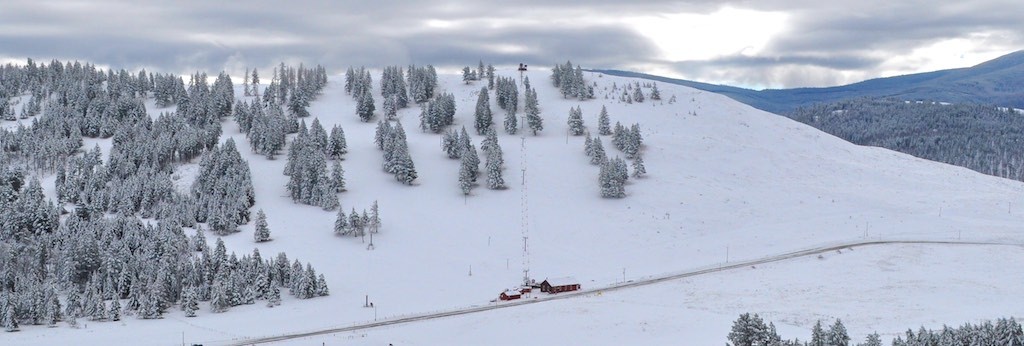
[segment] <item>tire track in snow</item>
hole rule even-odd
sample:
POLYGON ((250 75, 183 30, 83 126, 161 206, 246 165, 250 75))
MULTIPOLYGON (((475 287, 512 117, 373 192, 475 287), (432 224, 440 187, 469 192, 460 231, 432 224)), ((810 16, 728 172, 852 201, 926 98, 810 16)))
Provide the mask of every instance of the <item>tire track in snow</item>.
POLYGON ((623 282, 602 287, 562 293, 530 299, 523 299, 494 305, 476 306, 441 312, 409 316, 348 326, 272 336, 230 341, 229 345, 249 345, 264 344, 327 334, 341 333, 443 318, 469 314, 578 297, 598 293, 610 292, 651 285, 686 278, 732 270, 750 266, 778 262, 786 260, 822 254, 828 252, 857 247, 887 245, 962 245, 989 246, 1016 246, 1024 248, 1024 244, 1003 242, 954 241, 928 240, 875 240, 844 243, 801 250, 748 260, 722 264, 718 266, 623 282))

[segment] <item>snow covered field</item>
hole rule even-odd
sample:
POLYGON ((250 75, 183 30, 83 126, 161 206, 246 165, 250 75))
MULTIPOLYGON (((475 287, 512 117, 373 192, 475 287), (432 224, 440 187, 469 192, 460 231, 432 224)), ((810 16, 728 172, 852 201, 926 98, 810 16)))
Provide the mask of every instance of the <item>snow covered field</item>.
MULTIPOLYGON (((308 110, 328 128, 339 123, 345 130, 350 151, 343 162, 348 191, 340 194, 342 208, 362 210, 378 200, 384 225, 371 252, 361 240, 333 235, 334 212, 292 203, 285 190, 284 155, 272 160, 244 151, 253 173, 257 208, 266 211, 273 242, 254 244, 251 224, 225 239, 229 250, 242 254, 257 248, 266 256, 282 251, 312 264, 327 277, 331 296, 302 301, 286 298, 281 306, 269 309, 260 304, 234 307, 229 313, 213 314, 204 305, 198 317, 188 319, 176 308, 159 321, 127 319, 119 322, 91 323, 80 329, 29 326, 0 338, 13 344, 223 344, 248 338, 342 326, 376 319, 490 303, 501 291, 522 281, 521 200, 527 194, 530 275, 536 279, 573 275, 587 288, 723 262, 754 258, 824 244, 861 239, 952 239, 1023 242, 1022 184, 877 148, 858 147, 783 117, 759 111, 722 96, 673 85, 659 85, 664 100, 629 104, 618 102, 621 87, 636 80, 586 73, 588 82, 596 82, 596 100, 564 100, 549 81, 550 70, 536 68, 526 74, 538 92, 545 129, 538 137, 498 134, 505 155, 507 191, 477 188, 465 199, 458 187, 458 161, 448 159, 440 148, 440 135, 417 131, 419 108, 399 111, 420 178, 414 186, 401 185, 381 169, 381 154, 373 145, 374 123, 361 123, 340 78, 335 78, 308 110), (598 167, 589 164, 583 152, 583 137, 567 136, 566 115, 579 104, 587 126, 594 133, 598 111, 605 104, 614 122, 641 124, 647 177, 629 180, 626 199, 601 199, 597 184, 598 167), (376 309, 362 307, 367 295, 376 309)), ((1024 253, 1020 247, 878 246, 816 259, 802 259, 610 294, 539 304, 468 316, 321 338, 329 344, 516 344, 539 339, 572 344, 653 343, 659 341, 699 345, 723 343, 732 321, 742 312, 759 312, 778 325, 783 336, 805 338, 815 319, 841 317, 856 342, 873 330, 886 336, 922 324, 953 323, 1024 314, 1018 267, 1024 253)), ((472 130, 472 111, 482 82, 465 85, 457 75, 441 75, 441 90, 454 93, 458 102, 456 126, 472 130)), ((249 146, 234 121, 226 120, 222 140, 232 137, 241 149, 249 146)), ((179 168, 180 186, 186 189, 196 171, 194 164, 179 168)), ((498 69, 498 75, 519 77, 514 69, 498 69)), ((609 156, 621 155, 603 137, 609 156)), ((321 339, 302 339, 293 344, 321 343, 321 339)), ((43 183, 53 197, 53 178, 43 183)))

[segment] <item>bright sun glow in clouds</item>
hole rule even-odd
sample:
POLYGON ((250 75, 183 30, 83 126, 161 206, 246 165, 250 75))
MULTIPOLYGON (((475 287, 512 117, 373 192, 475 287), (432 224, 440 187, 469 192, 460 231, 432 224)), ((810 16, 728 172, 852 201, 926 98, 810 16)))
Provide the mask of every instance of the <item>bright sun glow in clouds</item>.
POLYGON ((766 12, 725 7, 709 14, 700 14, 684 13, 630 18, 625 21, 644 36, 652 40, 662 51, 661 58, 672 61, 697 60, 706 60, 719 56, 735 54, 753 55, 761 51, 772 38, 783 31, 788 15, 780 12, 766 12))

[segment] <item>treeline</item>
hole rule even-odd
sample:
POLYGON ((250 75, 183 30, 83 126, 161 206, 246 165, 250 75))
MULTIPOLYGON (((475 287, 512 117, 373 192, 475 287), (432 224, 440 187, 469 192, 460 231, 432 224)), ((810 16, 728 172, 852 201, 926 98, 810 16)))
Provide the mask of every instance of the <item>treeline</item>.
MULTIPOLYGON (((945 326, 940 330, 927 330, 922 326, 916 333, 909 328, 903 335, 897 335, 892 341, 891 346, 1017 346, 1024 345, 1024 333, 1020 324, 1012 318, 1000 318, 994 322, 988 321, 977 324, 966 323, 958 328, 945 326)), ((810 340, 802 343, 799 339, 785 340, 778 334, 773 323, 765 324, 764 320, 756 314, 743 313, 733 324, 731 331, 728 335, 728 345, 735 346, 883 346, 879 334, 875 333, 868 335, 863 342, 854 344, 848 335, 846 328, 839 319, 826 328, 819 319, 813 327, 810 340)))
POLYGON ((971 104, 945 104, 930 102, 910 102, 892 99, 878 99, 862 98, 798 109, 786 116, 856 144, 882 147, 927 159, 964 167, 986 174, 1017 180, 1024 180, 1024 142, 1024 118, 1016 111, 1000 107, 971 104))

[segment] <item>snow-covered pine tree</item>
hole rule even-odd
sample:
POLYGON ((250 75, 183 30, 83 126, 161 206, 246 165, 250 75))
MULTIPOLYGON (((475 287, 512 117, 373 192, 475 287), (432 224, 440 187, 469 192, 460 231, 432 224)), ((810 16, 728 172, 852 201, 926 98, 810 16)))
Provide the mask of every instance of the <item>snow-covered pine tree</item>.
POLYGON ((540 116, 540 112, 538 107, 536 104, 537 100, 536 91, 530 88, 526 93, 526 118, 527 124, 532 132, 532 134, 536 136, 538 132, 543 130, 543 120, 540 116))
POLYGON ((601 164, 607 160, 607 156, 600 137, 595 137, 592 143, 590 158, 590 164, 601 164))
POLYGON ((577 136, 582 135, 585 131, 584 123, 581 110, 578 106, 575 108, 570 108, 568 119, 568 123, 569 131, 572 135, 577 136))
POLYGON ((653 83, 651 92, 650 96, 651 100, 657 101, 661 100, 661 97, 660 92, 657 86, 657 82, 653 83))
POLYGON ((280 289, 275 285, 273 285, 270 290, 270 292, 267 298, 267 307, 272 307, 280 305, 281 301, 280 293, 280 289))
POLYGON ((610 118, 607 111, 606 107, 602 105, 602 108, 598 118, 598 129, 599 135, 611 135, 612 133, 610 125, 610 118))
POLYGON ((464 195, 468 195, 473 187, 473 180, 474 180, 472 171, 476 169, 471 166, 470 154, 463 154, 461 160, 460 168, 458 177, 460 189, 464 195))
POLYGON ((195 317, 197 312, 199 308, 198 302, 197 295, 195 288, 187 288, 183 298, 182 307, 185 313, 185 317, 195 317))
POLYGON ((633 169, 633 178, 639 178, 647 173, 644 165, 642 156, 636 156, 633 161, 632 165, 633 169))
POLYGON ((372 233, 376 233, 381 229, 382 223, 380 217, 379 208, 377 200, 375 200, 371 207, 370 214, 369 224, 368 225, 372 233))
POLYGON ((492 127, 493 121, 493 115, 490 106, 488 90, 486 87, 481 87, 476 105, 475 116, 475 126, 477 133, 481 135, 486 133, 492 127))
POLYGON ((518 131, 518 120, 514 112, 508 111, 505 116, 504 123, 504 128, 506 133, 510 135, 515 135, 518 131))
POLYGON ((343 128, 336 124, 331 131, 327 153, 330 158, 336 160, 341 159, 342 156, 347 153, 347 145, 343 128))
POLYGON ((865 342, 861 344, 858 345, 860 346, 883 346, 883 344, 878 333, 876 332, 871 334, 867 335, 865 342))
POLYGON ((254 96, 259 97, 259 84, 260 82, 258 74, 257 68, 253 68, 251 75, 251 94, 254 96))
POLYGON ((462 73, 463 77, 462 77, 465 84, 469 84, 474 78, 473 77, 471 67, 467 66, 463 68, 462 73))
POLYGON ((346 235, 351 233, 351 229, 349 223, 349 218, 344 212, 343 208, 339 208, 334 225, 334 233, 337 235, 346 235))
POLYGON ((357 114, 362 122, 369 122, 373 118, 375 109, 373 97, 370 92, 364 92, 358 101, 357 108, 357 114))
POLYGON ((14 304, 9 304, 6 308, 3 316, 3 320, 4 330, 7 332, 14 332, 19 330, 18 316, 16 315, 15 310, 14 304))
POLYGON ((382 109, 384 116, 385 120, 394 120, 397 116, 397 102, 396 98, 392 96, 393 97, 385 97, 382 105, 382 109))
POLYGON ((637 83, 632 96, 633 101, 640 103, 644 102, 645 98, 644 93, 643 95, 642 89, 639 85, 639 83, 637 83))
POLYGON ((494 75, 495 69, 492 64, 488 64, 486 73, 486 77, 488 80, 488 89, 494 89, 495 86, 494 81, 494 75))
POLYGON ((491 130, 483 146, 485 151, 486 161, 485 165, 487 176, 487 185, 489 189, 505 189, 506 187, 502 174, 503 159, 502 157, 503 153, 501 148, 497 141, 495 131, 491 130))
POLYGON ((601 164, 601 168, 599 174, 599 182, 602 197, 609 198, 621 198, 625 197, 625 192, 624 187, 625 183, 625 179, 622 178, 620 165, 621 159, 616 158, 611 160, 606 160, 601 164))
POLYGON ((331 177, 330 179, 332 187, 335 192, 341 192, 345 191, 344 171, 339 161, 335 161, 331 170, 331 177))
POLYGON ((109 308, 108 315, 108 319, 111 321, 121 321, 121 311, 122 307, 118 298, 116 296, 112 301, 109 308))
POLYGON ((823 328, 820 320, 818 320, 812 328, 812 333, 810 342, 807 346, 827 346, 827 334, 823 328))
POLYGON ((845 327, 842 323, 840 319, 837 319, 835 323, 828 329, 826 341, 828 345, 833 346, 849 346, 850 337, 848 336, 847 331, 845 327))
POLYGON ((454 130, 446 130, 442 137, 442 150, 447 154, 448 158, 453 159, 457 159, 461 157, 462 147, 459 145, 460 141, 459 134, 454 130))
POLYGON ((264 242, 270 240, 270 232, 265 213, 264 213, 262 209, 258 210, 255 222, 254 238, 255 242, 264 242))

